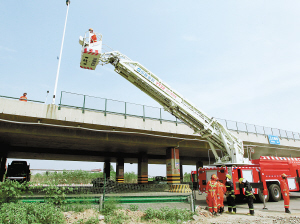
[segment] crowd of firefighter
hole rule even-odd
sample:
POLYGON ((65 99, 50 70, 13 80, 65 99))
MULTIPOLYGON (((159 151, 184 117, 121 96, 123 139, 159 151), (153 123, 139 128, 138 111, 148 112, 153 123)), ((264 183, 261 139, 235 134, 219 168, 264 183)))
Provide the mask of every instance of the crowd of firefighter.
MULTIPOLYGON (((225 185, 219 180, 216 174, 213 174, 210 181, 208 181, 206 191, 206 203, 207 201, 209 211, 215 216, 222 214, 224 211, 224 197, 225 195, 227 200, 228 206, 228 211, 225 213, 236 214, 237 210, 235 200, 236 197, 234 191, 234 187, 233 183, 229 174, 226 175, 226 181, 225 185)), ((253 201, 255 197, 253 193, 251 184, 244 178, 239 178, 240 187, 245 188, 245 197, 246 197, 249 209, 249 213, 246 214, 254 216, 254 210, 253 201)), ((289 197, 289 190, 287 180, 287 175, 283 173, 281 176, 280 186, 282 195, 284 200, 285 213, 291 213, 289 209, 290 198, 289 197)))

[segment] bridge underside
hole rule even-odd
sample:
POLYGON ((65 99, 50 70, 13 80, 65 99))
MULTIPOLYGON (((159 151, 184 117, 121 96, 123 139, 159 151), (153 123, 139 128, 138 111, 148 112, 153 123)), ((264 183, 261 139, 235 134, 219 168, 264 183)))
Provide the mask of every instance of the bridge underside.
MULTIPOLYGON (((105 126, 93 126, 86 124, 79 124, 72 122, 66 122, 62 125, 55 124, 55 120, 43 120, 45 123, 29 117, 14 117, 11 122, 7 122, 8 117, 1 113, 0 119, 5 119, 6 121, 0 121, 0 140, 1 152, 6 153, 8 158, 58 160, 81 161, 116 162, 119 158, 123 158, 125 163, 138 163, 138 160, 141 155, 148 155, 148 164, 166 164, 166 149, 172 147, 179 148, 180 156, 180 161, 182 165, 195 165, 198 161, 202 161, 204 165, 209 162, 214 163, 214 158, 208 144, 205 140, 193 136, 144 131, 138 132, 137 131, 123 128, 113 128, 105 126)), ((255 153, 250 155, 253 160, 260 156, 286 156, 299 157, 299 149, 289 147, 268 145, 244 141, 244 145, 252 145, 255 149, 255 153)), ((247 149, 244 156, 248 156, 247 149)))
POLYGON ((11 122, 0 121, 1 128, 0 131, 0 143, 2 150, 6 152, 9 158, 37 159, 58 160, 85 161, 96 161, 103 162, 108 160, 112 162, 116 162, 118 158, 124 158, 124 163, 137 163, 140 155, 148 155, 148 164, 166 164, 166 149, 170 147, 179 147, 180 151, 180 160, 183 165, 195 165, 198 160, 208 161, 208 144, 205 140, 191 138, 191 136, 178 135, 163 133, 138 132, 135 130, 131 130, 119 128, 110 129, 98 126, 96 130, 94 125, 93 128, 86 125, 78 127, 77 124, 68 122, 68 124, 58 125, 46 123, 18 122, 17 121, 11 122))

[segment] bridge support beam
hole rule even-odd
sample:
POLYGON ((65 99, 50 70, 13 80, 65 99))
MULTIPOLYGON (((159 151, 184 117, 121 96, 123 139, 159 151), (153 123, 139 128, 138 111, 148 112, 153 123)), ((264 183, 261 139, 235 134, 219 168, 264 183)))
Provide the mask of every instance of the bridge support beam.
POLYGON ((119 183, 124 183, 124 158, 119 158, 117 159, 116 168, 116 181, 119 183))
POLYGON ((106 179, 110 179, 110 168, 111 164, 109 160, 106 160, 104 163, 104 167, 103 172, 105 176, 106 179))
POLYGON ((170 184, 180 184, 180 166, 179 153, 179 149, 177 148, 167 148, 166 151, 166 159, 167 177, 167 182, 170 184))
POLYGON ((145 154, 143 154, 139 156, 138 161, 138 184, 141 184, 148 183, 148 156, 145 154))
POLYGON ((4 176, 6 172, 6 166, 7 158, 7 154, 2 152, 0 155, 0 182, 3 182, 4 180, 4 176))

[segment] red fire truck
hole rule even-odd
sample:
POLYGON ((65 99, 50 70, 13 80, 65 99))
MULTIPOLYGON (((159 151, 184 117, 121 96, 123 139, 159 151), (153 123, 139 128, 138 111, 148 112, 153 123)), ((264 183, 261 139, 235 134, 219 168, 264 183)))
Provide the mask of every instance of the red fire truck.
POLYGON ((191 176, 193 182, 198 182, 199 192, 205 192, 206 188, 206 184, 210 179, 212 174, 216 174, 222 183, 226 181, 226 174, 230 174, 232 177, 232 181, 234 184, 234 189, 238 199, 242 199, 244 194, 244 189, 240 192, 239 181, 238 183, 239 178, 243 177, 251 183, 255 195, 257 200, 263 202, 264 196, 266 203, 268 200, 273 201, 279 201, 281 198, 280 184, 281 174, 283 173, 287 174, 288 178, 289 191, 299 191, 299 185, 300 177, 299 179, 300 167, 300 158, 277 157, 269 156, 261 156, 259 159, 251 160, 252 164, 251 165, 235 166, 228 167, 230 166, 211 167, 199 168, 197 177, 196 175, 196 171, 192 171, 191 176))
POLYGON ((238 183, 238 178, 243 177, 252 183, 252 187, 255 188, 255 193, 263 199, 268 199, 270 193, 270 199, 279 200, 281 196, 279 186, 280 175, 284 173, 288 174, 290 190, 293 191, 299 190, 298 159, 275 157, 261 157, 260 159, 249 161, 250 158, 244 158, 245 147, 242 140, 237 137, 224 126, 215 118, 209 116, 187 100, 180 94, 144 66, 138 62, 117 51, 107 51, 101 54, 102 46, 102 35, 98 33, 97 44, 90 43, 90 36, 80 37, 79 42, 81 46, 81 62, 80 67, 85 69, 94 70, 98 64, 104 65, 109 63, 115 67, 114 71, 151 97, 162 106, 167 111, 190 127, 194 132, 207 142, 207 146, 212 152, 215 158, 215 167, 205 168, 201 168, 197 171, 199 190, 204 192, 208 181, 213 173, 217 174, 220 180, 224 182, 226 173, 231 174, 236 194, 242 196, 243 191, 240 191, 240 187, 238 183), (219 149, 221 153, 217 152, 219 149))

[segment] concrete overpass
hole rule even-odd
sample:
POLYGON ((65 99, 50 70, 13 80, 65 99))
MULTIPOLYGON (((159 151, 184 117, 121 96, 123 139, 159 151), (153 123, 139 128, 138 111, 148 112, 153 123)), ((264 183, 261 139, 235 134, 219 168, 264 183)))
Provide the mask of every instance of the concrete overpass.
MULTIPOLYGON (((0 98, 0 139, 2 163, 8 158, 62 160, 83 161, 116 162, 120 164, 124 163, 153 164, 166 164, 168 149, 179 148, 180 165, 186 165, 207 164, 214 161, 212 153, 209 149, 209 144, 199 136, 194 134, 192 129, 182 123, 142 117, 97 110, 89 110, 77 107, 73 108, 34 102, 24 102, 14 99, 0 98)), ((248 131, 234 131, 237 136, 244 141, 245 149, 245 156, 249 155, 254 159, 262 155, 275 156, 299 156, 300 148, 300 136, 293 134, 294 138, 288 137, 280 139, 280 145, 270 145, 266 134, 252 133, 248 131), (249 148, 254 149, 254 153, 250 153, 249 148)))

